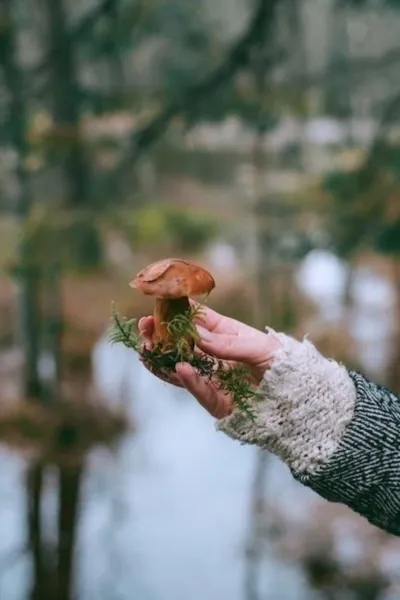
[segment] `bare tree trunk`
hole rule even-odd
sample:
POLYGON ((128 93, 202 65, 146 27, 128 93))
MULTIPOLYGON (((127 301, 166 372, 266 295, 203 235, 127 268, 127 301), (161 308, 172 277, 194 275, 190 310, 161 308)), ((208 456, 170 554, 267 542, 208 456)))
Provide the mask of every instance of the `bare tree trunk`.
POLYGON ((76 544, 76 535, 78 519, 79 505, 79 500, 83 470, 82 466, 71 468, 60 467, 59 474, 59 510, 58 521, 59 539, 58 556, 57 579, 57 592, 56 596, 57 600, 72 600, 73 596, 74 571, 73 566, 76 544))
POLYGON ((266 538, 266 528, 264 507, 265 485, 269 456, 267 452, 260 450, 257 455, 257 459, 250 499, 251 506, 250 515, 249 540, 247 546, 247 550, 245 576, 245 600, 261 600, 262 597, 259 589, 259 571, 260 573, 263 544, 266 538))
POLYGON ((69 206, 79 208, 85 205, 88 197, 88 172, 81 139, 79 117, 79 94, 76 61, 72 45, 69 39, 65 0, 45 0, 48 19, 48 32, 50 44, 49 53, 54 56, 51 66, 51 85, 56 139, 59 143, 60 156, 63 160, 62 169, 65 174, 63 184, 65 188, 65 200, 69 206))
POLYGON ((347 7, 342 3, 334 3, 332 10, 331 23, 331 36, 330 40, 331 52, 330 68, 334 71, 340 68, 344 76, 338 84, 334 77, 331 83, 326 90, 326 102, 328 105, 328 110, 333 112, 338 117, 347 120, 348 125, 347 142, 350 146, 354 143, 353 134, 351 127, 351 120, 353 116, 353 110, 352 79, 349 72, 349 58, 350 52, 348 26, 348 14, 347 7))
MULTIPOLYGON (((90 178, 80 131, 80 109, 77 66, 73 47, 69 41, 65 0, 46 0, 51 46, 50 52, 58 46, 59 51, 54 53, 52 68, 53 112, 56 126, 66 133, 65 159, 61 168, 61 179, 65 191, 64 205, 73 210, 89 209, 90 191, 90 178)), ((73 563, 75 551, 76 531, 79 515, 79 495, 82 476, 82 468, 68 468, 60 467, 59 474, 58 541, 57 578, 57 600, 71 600, 73 593, 73 563)), ((61 354, 61 336, 63 327, 60 288, 60 275, 58 263, 53 262, 50 267, 47 291, 49 326, 49 343, 56 368, 54 387, 57 394, 62 375, 61 354)), ((85 262, 87 234, 90 239, 96 238, 93 221, 84 216, 82 221, 79 213, 74 212, 73 243, 78 247, 75 257, 79 262, 85 262), (81 230, 74 229, 78 222, 81 226, 81 230)))
POLYGON ((51 562, 52 558, 48 548, 46 546, 43 534, 41 511, 41 507, 44 484, 44 471, 43 466, 39 463, 34 465, 29 469, 27 479, 28 501, 28 520, 29 540, 33 561, 34 574, 33 583, 30 596, 31 600, 52 600, 54 597, 54 570, 51 562))
POLYGON ((125 77, 124 66, 120 51, 118 42, 120 29, 120 17, 119 12, 121 1, 119 0, 111 0, 109 15, 111 28, 109 39, 109 54, 110 58, 109 62, 110 82, 113 91, 118 91, 118 95, 122 95, 122 100, 124 100, 123 95, 125 85, 125 77))
POLYGON ((297 132, 299 148, 298 167, 301 170, 306 170, 308 163, 308 142, 306 132, 306 112, 308 103, 307 92, 304 88, 303 83, 307 69, 307 57, 302 9, 302 3, 297 0, 287 0, 287 13, 292 46, 290 76, 291 81, 294 86, 293 96, 295 111, 298 120, 297 127, 297 132))
POLYGON ((54 402, 61 397, 62 393, 63 368, 62 351, 62 339, 63 329, 62 308, 61 285, 61 269, 57 260, 52 261, 51 257, 47 260, 44 284, 45 294, 43 310, 43 343, 51 358, 53 371, 50 378, 46 383, 46 393, 54 402))
MULTIPOLYGON (((21 239, 19 249, 18 263, 16 270, 19 276, 19 331, 24 361, 24 372, 22 378, 22 394, 26 399, 38 402, 43 401, 43 391, 38 369, 39 357, 39 272, 35 264, 35 249, 29 246, 25 233, 25 229, 33 201, 28 174, 25 165, 28 152, 27 133, 27 109, 23 77, 17 61, 17 37, 13 21, 12 0, 0 0, 0 50, 5 79, 10 95, 9 120, 12 125, 12 137, 11 142, 17 152, 17 180, 18 184, 17 213, 21 229, 21 239)), ((52 596, 48 593, 51 588, 42 536, 41 503, 43 484, 43 467, 39 464, 35 464, 28 469, 26 481, 27 505, 27 525, 29 542, 32 554, 34 574, 31 591, 31 600, 45 600, 52 596)))
POLYGON ((353 318, 354 304, 354 297, 353 290, 354 282, 356 274, 356 268, 354 264, 350 259, 347 264, 346 278, 344 283, 343 304, 343 313, 342 322, 343 326, 346 331, 350 331, 353 318))
MULTIPOLYGON (((265 181, 267 169, 267 158, 264 144, 268 114, 265 113, 268 69, 267 64, 267 43, 273 46, 273 37, 277 6, 275 5, 270 22, 266 28, 265 39, 259 46, 254 49, 253 68, 254 81, 259 103, 258 115, 253 150, 254 181, 253 212, 253 248, 254 289, 253 322, 254 326, 262 328, 271 320, 270 304, 266 292, 266 284, 270 281, 271 273, 269 258, 269 248, 271 237, 265 217, 266 192, 265 181)), ((257 456, 256 465, 251 494, 251 508, 249 518, 250 523, 245 576, 245 587, 244 592, 246 600, 259 600, 258 580, 263 541, 266 537, 265 526, 265 515, 263 510, 265 481, 269 456, 267 452, 260 451, 257 456)))
POLYGON ((16 211, 21 230, 21 237, 18 260, 16 271, 19 276, 19 310, 20 342, 23 350, 24 360, 24 375, 22 379, 23 394, 26 398, 39 399, 41 395, 41 388, 38 371, 39 343, 38 274, 34 264, 34 256, 26 238, 24 230, 29 217, 32 203, 32 197, 28 174, 25 166, 28 153, 27 132, 27 115, 26 96, 24 92, 24 81, 16 58, 17 52, 16 46, 17 42, 13 21, 12 0, 0 0, 0 44, 1 62, 3 66, 5 81, 10 94, 9 115, 9 121, 12 125, 11 134, 11 142, 17 153, 17 164, 16 171, 18 187, 18 195, 16 205, 16 211))
POLYGON ((254 182, 253 214, 254 222, 254 240, 255 250, 253 259, 255 263, 253 267, 255 275, 253 314, 253 324, 257 327, 263 327, 270 315, 267 314, 267 300, 265 292, 265 285, 269 275, 269 256, 266 239, 269 233, 265 230, 266 224, 264 207, 266 190, 265 181, 267 166, 267 161, 265 145, 266 121, 268 116, 265 112, 265 105, 267 89, 266 44, 262 43, 256 48, 253 65, 253 76, 259 104, 253 150, 254 182))
POLYGON ((387 385, 395 393, 400 394, 400 259, 396 257, 393 260, 393 282, 396 295, 395 316, 393 338, 393 348, 390 362, 387 374, 387 385))
POLYGON ((70 251, 71 261, 81 266, 97 266, 101 260, 101 244, 92 213, 91 183, 90 170, 82 137, 80 121, 80 98, 77 61, 74 47, 69 35, 66 0, 45 0, 48 22, 49 54, 54 57, 51 63, 51 99, 53 107, 54 129, 53 141, 56 152, 54 153, 60 167, 61 190, 63 190, 62 206, 72 209, 73 223, 71 227, 71 240, 70 251))

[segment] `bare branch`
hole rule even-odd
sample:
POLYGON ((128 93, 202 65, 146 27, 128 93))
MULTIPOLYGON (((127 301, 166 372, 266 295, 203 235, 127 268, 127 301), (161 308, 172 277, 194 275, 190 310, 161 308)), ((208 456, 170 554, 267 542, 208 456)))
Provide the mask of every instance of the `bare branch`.
MULTIPOLYGON (((381 116, 375 136, 366 155, 365 159, 357 174, 358 180, 358 184, 357 189, 358 193, 369 186, 374 175, 374 166, 379 160, 379 155, 384 147, 386 138, 388 133, 388 129, 397 118, 400 118, 400 93, 396 93, 387 100, 383 108, 381 116)), ((377 225, 374 222, 373 226, 377 225)))
POLYGON ((396 119, 400 117, 400 93, 395 93, 386 103, 383 108, 377 133, 371 146, 362 170, 367 170, 371 168, 384 144, 388 129, 396 119))
POLYGON ((93 10, 89 11, 83 19, 76 25, 65 39, 60 40, 60 43, 54 47, 51 52, 47 54, 40 64, 30 72, 30 77, 36 77, 44 74, 51 66, 58 53, 63 51, 65 46, 77 41, 91 31, 100 19, 112 11, 113 7, 113 0, 102 0, 93 10))
MULTIPOLYGON (((164 134, 172 120, 178 115, 182 115, 200 104, 208 94, 215 93, 219 86, 226 82, 240 69, 246 66, 251 60, 251 51, 268 33, 268 26, 272 24, 277 0, 259 0, 256 8, 245 32, 233 46, 228 54, 224 63, 198 83, 187 89, 151 122, 132 134, 130 146, 125 157, 116 169, 115 174, 118 178, 122 177, 128 170, 133 168, 142 154, 146 150, 164 134)), ((386 53, 382 56, 377 58, 373 57, 352 61, 346 73, 346 78, 350 74, 353 78, 360 79, 374 71, 396 65, 400 60, 400 47, 386 53)), ((290 86, 295 85, 306 88, 314 86, 324 86, 329 81, 343 78, 343 69, 339 64, 330 69, 316 74, 300 76, 297 81, 292 80, 290 86)))
POLYGON ((323 71, 301 77, 295 83, 305 87, 322 86, 337 81, 341 82, 344 78, 348 79, 351 75, 353 81, 359 78, 362 79, 366 76, 370 76, 372 72, 378 72, 382 69, 386 69, 397 66, 400 61, 400 48, 395 48, 378 57, 370 57, 355 59, 346 64, 345 72, 342 63, 333 64, 330 68, 323 71))
POLYGON ((272 25, 275 9, 279 0, 258 0, 255 10, 246 30, 233 45, 224 62, 202 80, 181 93, 179 97, 172 101, 160 115, 132 135, 130 147, 125 158, 117 168, 116 174, 121 177, 127 170, 135 165, 141 154, 163 135, 174 117, 187 113, 201 103, 208 94, 215 93, 216 89, 227 81, 241 68, 247 65, 251 61, 250 51, 267 36, 268 26, 272 25))

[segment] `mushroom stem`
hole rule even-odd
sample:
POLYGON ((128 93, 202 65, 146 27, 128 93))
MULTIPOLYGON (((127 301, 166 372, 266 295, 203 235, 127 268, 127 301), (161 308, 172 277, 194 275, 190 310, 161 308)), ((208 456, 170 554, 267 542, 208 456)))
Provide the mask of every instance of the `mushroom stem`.
POLYGON ((153 343, 164 346, 173 345, 173 341, 168 330, 168 323, 177 315, 186 313, 190 308, 189 298, 185 296, 183 297, 170 299, 156 298, 156 301, 153 315, 154 317, 154 326, 153 343))
POLYGON ((178 259, 164 259, 150 265, 138 273, 129 285, 138 289, 143 293, 156 298, 156 306, 154 312, 154 328, 153 343, 163 350, 177 349, 181 355, 186 346, 193 351, 195 344, 196 333, 191 322, 189 297, 193 297, 210 293, 215 286, 215 282, 210 273, 200 266, 178 259), (173 328, 171 322, 179 315, 186 315, 188 320, 176 321, 173 328))

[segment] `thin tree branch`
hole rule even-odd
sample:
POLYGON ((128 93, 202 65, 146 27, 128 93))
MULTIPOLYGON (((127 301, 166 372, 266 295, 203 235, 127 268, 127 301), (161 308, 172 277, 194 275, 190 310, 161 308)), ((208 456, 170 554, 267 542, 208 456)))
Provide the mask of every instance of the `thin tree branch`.
POLYGON ((59 41, 59 43, 55 46, 51 50, 37 67, 30 71, 30 77, 36 77, 42 75, 49 69, 57 56, 58 52, 63 52, 65 46, 73 43, 85 36, 97 24, 98 20, 112 12, 114 3, 113 0, 103 0, 95 8, 88 12, 84 18, 73 28, 67 37, 59 41))
MULTIPOLYGON (((398 67, 400 62, 400 48, 391 50, 379 57, 370 57, 358 59, 353 59, 346 67, 346 72, 344 72, 342 64, 338 63, 332 65, 327 69, 314 73, 293 73, 290 78, 290 83, 284 83, 273 86, 277 91, 296 88, 296 91, 305 91, 310 88, 315 87, 319 87, 323 88, 334 83, 344 85, 350 75, 355 85, 363 82, 375 73, 381 72, 381 69, 398 67)), ((146 87, 138 85, 126 85, 123 92, 106 90, 101 87, 88 90, 84 88, 80 89, 81 94, 100 99, 110 100, 114 100, 124 96, 136 96, 142 91, 147 91, 146 87)), ((273 65, 277 64, 284 59, 287 53, 280 49, 270 57, 268 63, 273 65)))
POLYGON ((374 72, 380 72, 381 69, 386 69, 397 66, 400 61, 400 48, 394 48, 380 56, 354 59, 349 62, 346 66, 346 71, 343 70, 343 63, 340 61, 331 65, 331 67, 321 72, 306 75, 298 79, 296 83, 304 87, 321 86, 337 81, 341 82, 345 78, 351 77, 353 79, 363 78, 370 75, 374 72))
MULTIPOLYGON (((379 160, 379 155, 385 147, 385 140, 388 133, 388 129, 396 119, 400 117, 400 92, 395 94, 386 101, 383 108, 377 130, 374 138, 367 153, 364 161, 357 173, 357 193, 368 188, 371 184, 371 180, 374 176, 374 169, 375 165, 379 160)), ((376 226, 375 222, 372 226, 376 226)))
POLYGON ((363 162, 359 168, 347 181, 346 187, 341 193, 342 197, 346 199, 346 205, 344 202, 340 220, 340 231, 344 228, 344 235, 345 245, 353 250, 358 248, 362 245, 373 247, 381 231, 382 223, 379 212, 384 210, 382 199, 390 193, 390 189, 395 187, 396 183, 385 184, 379 183, 379 196, 371 199, 368 209, 369 212, 364 214, 365 202, 364 193, 376 185, 379 169, 384 161, 384 153, 388 131, 393 122, 400 117, 400 91, 388 99, 384 105, 376 133, 363 162), (355 236, 353 224, 354 220, 361 218, 364 222, 364 226, 355 236), (359 213, 359 207, 356 201, 358 196, 364 205, 363 214, 359 213), (371 219, 371 210, 375 212, 371 219))
POLYGON ((400 93, 396 93, 392 97, 388 99, 383 108, 379 124, 377 133, 371 146, 363 167, 363 170, 367 170, 371 168, 383 146, 385 142, 385 138, 388 132, 388 127, 392 125, 393 121, 400 117, 400 93))
MULTIPOLYGON (((164 134, 172 120, 178 115, 182 115, 200 104, 208 94, 215 93, 216 89, 227 81, 240 69, 246 66, 251 60, 251 50, 255 48, 266 34, 266 25, 272 24, 275 9, 277 5, 277 0, 259 0, 246 30, 232 47, 225 61, 210 74, 200 81, 189 88, 167 106, 163 112, 154 118, 151 122, 132 134, 131 141, 125 157, 117 167, 113 174, 119 179, 129 170, 133 168, 143 153, 164 134)), ((377 58, 373 57, 353 61, 349 66, 349 74, 355 78, 361 78, 372 71, 395 66, 400 60, 400 48, 396 48, 377 58)), ((300 76, 293 84, 302 87, 322 86, 334 79, 342 79, 343 71, 339 64, 334 66, 322 73, 300 76)), ((276 56, 270 61, 269 68, 275 60, 276 56)))
POLYGON ((246 30, 233 45, 224 62, 202 80, 190 87, 168 105, 164 111, 148 124, 133 133, 127 155, 117 168, 115 174, 120 177, 130 168, 134 166, 142 154, 146 150, 164 134, 173 118, 186 113, 200 104, 208 94, 214 93, 217 88, 226 82, 241 68, 247 65, 251 59, 251 50, 265 37, 268 26, 272 24, 275 10, 279 0, 258 0, 255 10, 246 30))

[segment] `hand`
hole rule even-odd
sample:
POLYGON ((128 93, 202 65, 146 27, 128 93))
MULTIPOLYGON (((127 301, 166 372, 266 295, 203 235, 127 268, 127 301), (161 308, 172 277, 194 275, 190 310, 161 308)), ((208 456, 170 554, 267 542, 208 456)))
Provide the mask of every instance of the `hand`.
MULTIPOLYGON (((243 363, 249 367, 255 384, 259 385, 277 350, 281 347, 281 343, 274 335, 265 333, 251 327, 233 319, 224 316, 206 307, 202 307, 202 312, 196 322, 200 340, 197 345, 200 350, 223 360, 243 363)), ((229 415, 233 409, 232 397, 218 390, 212 382, 199 375, 192 366, 186 363, 181 363, 176 366, 176 372, 165 377, 161 374, 156 374, 161 378, 173 384, 186 388, 212 416, 219 419, 229 415)), ((139 323, 139 330, 147 347, 151 347, 154 324, 153 317, 143 317, 139 323)))

